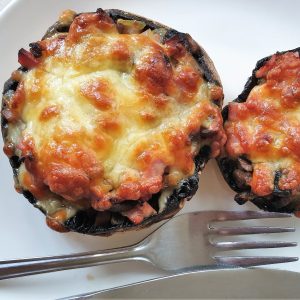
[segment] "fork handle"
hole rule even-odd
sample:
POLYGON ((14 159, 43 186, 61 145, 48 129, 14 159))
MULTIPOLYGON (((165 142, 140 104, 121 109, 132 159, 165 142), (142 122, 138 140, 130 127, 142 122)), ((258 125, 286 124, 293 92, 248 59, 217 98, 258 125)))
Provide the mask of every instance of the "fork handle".
POLYGON ((87 267, 104 264, 128 261, 131 260, 147 260, 147 258, 142 255, 143 246, 132 246, 99 251, 90 252, 59 256, 49 257, 41 257, 30 259, 0 261, 0 280, 25 276, 30 275, 52 272, 65 270, 79 268, 87 267))

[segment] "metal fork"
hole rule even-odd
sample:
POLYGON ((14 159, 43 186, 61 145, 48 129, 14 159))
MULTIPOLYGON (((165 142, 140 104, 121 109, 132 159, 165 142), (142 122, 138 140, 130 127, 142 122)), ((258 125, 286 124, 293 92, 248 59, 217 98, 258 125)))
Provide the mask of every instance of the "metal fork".
POLYGON ((287 214, 252 211, 237 212, 233 211, 203 211, 180 215, 169 220, 139 243, 125 247, 99 251, 60 256, 4 261, 0 261, 0 279, 5 279, 23 276, 57 271, 133 260, 148 262, 163 270, 177 272, 191 268, 204 268, 213 269, 221 266, 228 267, 237 266, 244 267, 298 261, 298 257, 278 256, 238 256, 216 255, 216 251, 263 248, 276 248, 297 246, 296 242, 270 241, 225 241, 217 242, 212 240, 211 236, 244 235, 252 234, 293 232, 296 228, 284 227, 256 226, 246 227, 216 227, 213 222, 220 221, 291 217, 287 214))

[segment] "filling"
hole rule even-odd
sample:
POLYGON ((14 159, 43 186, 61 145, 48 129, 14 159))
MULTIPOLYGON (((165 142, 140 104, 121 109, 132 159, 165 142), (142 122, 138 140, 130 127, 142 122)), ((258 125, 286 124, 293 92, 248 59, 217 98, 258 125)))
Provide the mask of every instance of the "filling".
MULTIPOLYGON (((146 218, 154 215, 164 207, 155 208, 147 202, 157 194, 167 195, 164 191, 176 187, 181 180, 192 175, 195 170, 194 159, 202 145, 211 144, 211 156, 216 156, 225 140, 219 108, 211 100, 222 99, 222 88, 204 81, 199 65, 183 45, 177 35, 165 40, 166 29, 149 30, 144 22, 119 19, 115 22, 101 9, 95 13, 75 14, 69 11, 63 13, 59 21, 71 24, 67 33, 59 33, 31 45, 31 52, 21 49, 19 53, 19 63, 29 71, 15 71, 11 77, 20 83, 13 95, 4 95, 5 107, 2 113, 9 125, 4 150, 9 157, 18 156, 22 162, 17 176, 20 187, 31 192, 38 201, 37 205, 47 212, 49 217, 62 224, 79 210, 93 209, 100 212, 115 211, 119 206, 119 213, 135 224, 139 224, 146 218)), ((157 202, 165 205, 166 201, 158 198, 157 202)))
POLYGON ((298 52, 288 52, 284 54, 275 54, 255 73, 258 83, 251 91, 246 101, 242 103, 230 102, 229 107, 228 121, 224 124, 228 139, 226 146, 226 150, 229 156, 239 158, 243 162, 246 169, 242 167, 235 171, 234 175, 241 188, 246 186, 257 196, 267 196, 274 192, 286 192, 281 195, 294 195, 300 191, 300 61, 298 52))

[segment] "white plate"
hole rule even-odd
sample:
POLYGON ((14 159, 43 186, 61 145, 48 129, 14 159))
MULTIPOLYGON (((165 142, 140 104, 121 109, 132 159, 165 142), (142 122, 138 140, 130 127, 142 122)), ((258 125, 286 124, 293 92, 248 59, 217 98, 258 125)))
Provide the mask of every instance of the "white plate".
MULTIPOLYGON (((299 47, 299 35, 300 21, 299 17, 300 1, 274 1, 270 0, 250 1, 233 0, 229 1, 194 1, 190 0, 180 1, 169 0, 165 1, 154 0, 150 1, 130 0, 125 1, 73 0, 13 0, 0 14, 0 86, 10 75, 11 71, 17 67, 17 52, 20 47, 27 47, 30 42, 40 39, 46 28, 56 20, 60 11, 69 8, 79 11, 93 11, 100 6, 104 8, 118 8, 139 14, 166 24, 180 31, 189 32, 207 51, 215 63, 223 82, 226 101, 234 99, 241 91, 257 60, 276 51, 299 47)), ((47 228, 42 214, 31 206, 23 197, 14 192, 11 169, 7 159, 2 152, 0 158, 1 179, 0 184, 0 229, 1 235, 0 260, 24 257, 55 255, 115 247, 139 240, 149 231, 121 234, 108 238, 81 236, 75 233, 59 234, 47 228)), ((47 298, 51 299, 120 285, 156 277, 163 274, 154 268, 140 263, 106 266, 56 273, 0 282, 0 298, 7 299, 43 299, 47 298)), ((201 178, 199 191, 182 212, 210 209, 255 209, 252 205, 240 207, 233 202, 233 193, 225 183, 213 161, 208 164, 201 178)), ((300 272, 300 263, 291 263, 272 267, 300 272)), ((279 254, 299 255, 299 248, 295 248, 293 252, 282 249, 279 254)), ((288 223, 296 226, 300 232, 300 221, 293 218, 288 223)), ((289 240, 300 240, 295 234, 290 234, 289 240)), ((278 250, 270 250, 264 254, 278 254, 278 250)))

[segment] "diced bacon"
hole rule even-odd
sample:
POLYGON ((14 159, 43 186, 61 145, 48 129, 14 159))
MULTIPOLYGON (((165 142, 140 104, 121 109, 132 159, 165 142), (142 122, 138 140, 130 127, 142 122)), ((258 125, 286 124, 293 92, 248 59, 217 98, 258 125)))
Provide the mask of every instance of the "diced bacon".
POLYGON ((38 66, 40 62, 37 58, 34 57, 32 53, 22 48, 21 48, 18 53, 18 62, 24 67, 28 69, 32 69, 38 66))
POLYGON ((45 55, 46 56, 54 55, 57 53, 58 53, 64 49, 65 45, 65 40, 66 36, 62 35, 60 35, 55 38, 47 39, 45 39, 39 42, 39 44, 45 55))
POLYGON ((186 48, 184 46, 180 41, 180 37, 177 35, 169 39, 165 42, 167 52, 170 57, 174 57, 175 59, 179 59, 183 57, 187 52, 186 48))
POLYGON ((154 215, 158 213, 146 202, 145 201, 142 205, 138 205, 132 209, 129 210, 121 213, 121 214, 129 219, 133 224, 137 225, 141 223, 144 219, 154 215))

